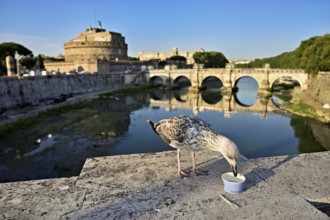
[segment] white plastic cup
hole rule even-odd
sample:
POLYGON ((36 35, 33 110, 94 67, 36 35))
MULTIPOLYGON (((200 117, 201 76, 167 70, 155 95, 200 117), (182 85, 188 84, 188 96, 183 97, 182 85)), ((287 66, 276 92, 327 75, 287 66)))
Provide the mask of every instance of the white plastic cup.
POLYGON ((229 193, 232 194, 238 194, 244 191, 244 183, 246 179, 245 176, 238 173, 236 177, 234 176, 232 172, 229 172, 222 174, 222 176, 221 176, 224 183, 224 190, 229 193))

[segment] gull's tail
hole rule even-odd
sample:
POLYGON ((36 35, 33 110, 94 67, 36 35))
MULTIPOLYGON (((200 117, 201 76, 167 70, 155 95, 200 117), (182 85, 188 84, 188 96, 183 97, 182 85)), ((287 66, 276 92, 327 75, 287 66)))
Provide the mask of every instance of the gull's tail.
POLYGON ((158 134, 158 132, 156 130, 156 123, 155 123, 152 121, 148 119, 147 121, 150 125, 156 134, 158 134))

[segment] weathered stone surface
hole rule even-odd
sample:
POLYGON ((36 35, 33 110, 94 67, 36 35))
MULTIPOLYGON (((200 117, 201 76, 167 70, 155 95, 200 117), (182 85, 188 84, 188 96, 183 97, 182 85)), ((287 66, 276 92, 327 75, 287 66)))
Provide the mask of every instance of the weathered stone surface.
MULTIPOLYGON (((330 152, 307 154, 296 156, 288 156, 257 159, 253 160, 239 159, 239 171, 247 178, 245 191, 238 195, 232 195, 224 192, 221 174, 230 171, 230 167, 224 159, 213 152, 199 152, 196 157, 198 168, 209 171, 209 176, 194 176, 184 179, 178 179, 177 170, 176 151, 151 154, 141 154, 95 158, 88 159, 79 177, 0 184, 0 219, 330 219, 326 215, 318 210, 304 199, 329 197, 329 166, 330 152), (234 210, 220 198, 219 193, 240 207, 234 210)), ((191 169, 191 160, 190 153, 182 152, 182 169, 191 169)))
POLYGON ((315 153, 287 156, 283 156, 267 158, 262 158, 251 160, 263 169, 256 170, 256 173, 268 183, 272 186, 282 190, 286 190, 292 194, 299 195, 306 199, 318 199, 330 196, 330 157, 330 152, 325 152, 321 153, 315 153))
POLYGON ((60 219, 62 215, 70 213, 77 210, 81 207, 86 191, 85 189, 76 188, 75 184, 77 177, 73 177, 71 178, 67 178, 44 180, 9 183, 0 184, 0 219, 20 219, 24 220, 31 219, 60 219))
POLYGON ((310 78, 309 88, 308 88, 307 92, 313 99, 317 100, 322 103, 330 103, 330 73, 328 72, 319 72, 318 75, 310 78))
POLYGON ((115 86, 123 85, 122 77, 117 74, 85 74, 83 75, 75 75, 71 76, 61 75, 57 75, 50 77, 43 77, 45 76, 25 78, 0 78, 0 98, 1 96, 0 108, 11 108, 19 105, 38 102, 42 100, 46 100, 51 99, 62 94, 68 94, 70 93, 75 94, 96 92, 101 91, 105 91, 111 89, 115 86))

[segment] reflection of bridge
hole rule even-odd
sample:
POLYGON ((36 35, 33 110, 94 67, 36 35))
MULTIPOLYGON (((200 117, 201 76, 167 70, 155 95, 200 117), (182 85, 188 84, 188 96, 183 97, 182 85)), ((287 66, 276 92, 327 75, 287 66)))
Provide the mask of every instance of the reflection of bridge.
POLYGON ((231 117, 232 113, 239 112, 248 112, 261 113, 261 117, 264 119, 266 118, 267 112, 271 112, 277 109, 270 100, 265 97, 258 97, 257 102, 250 106, 243 106, 236 102, 233 95, 224 95, 219 97, 219 100, 211 103, 207 101, 200 92, 189 92, 179 95, 167 95, 166 97, 162 96, 157 97, 160 100, 152 99, 150 101, 150 107, 165 107, 167 111, 178 108, 188 109, 192 109, 194 114, 197 114, 202 111, 206 110, 223 111, 226 117, 231 117))
POLYGON ((302 89, 307 89, 307 74, 302 70, 276 69, 271 69, 267 64, 265 68, 255 69, 237 69, 232 67, 231 65, 227 65, 226 68, 215 68, 201 69, 197 68, 193 69, 185 69, 163 70, 149 70, 149 74, 148 76, 150 82, 156 78, 162 78, 163 84, 168 87, 172 87, 180 78, 185 77, 189 79, 193 88, 201 88, 204 81, 211 77, 215 77, 219 79, 222 83, 225 88, 233 88, 236 84, 240 78, 248 76, 254 78, 257 82, 260 90, 266 89, 272 87, 273 83, 278 79, 284 76, 290 77, 294 80, 298 81, 302 89))

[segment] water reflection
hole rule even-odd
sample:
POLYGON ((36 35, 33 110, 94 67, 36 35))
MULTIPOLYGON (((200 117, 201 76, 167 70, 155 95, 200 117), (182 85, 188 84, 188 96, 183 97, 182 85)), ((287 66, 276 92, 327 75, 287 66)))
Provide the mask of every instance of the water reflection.
POLYGON ((221 92, 217 92, 210 90, 212 91, 208 90, 207 90, 200 92, 201 96, 202 100, 203 100, 207 103, 210 104, 214 104, 218 103, 222 100, 223 96, 222 96, 221 92))
POLYGON ((62 111, 32 120, 23 127, 19 125, 12 127, 6 135, 0 136, 0 182, 48 178, 78 175, 86 158, 100 156, 173 150, 151 131, 146 119, 157 121, 181 114, 188 115, 194 114, 208 122, 220 133, 234 140, 239 147, 242 154, 250 158, 320 151, 330 148, 330 130, 329 126, 307 119, 278 114, 276 108, 271 101, 263 97, 258 97, 254 104, 248 107, 238 104, 232 95, 223 95, 218 91, 187 92, 187 90, 175 91, 156 90, 149 92, 133 94, 124 94, 104 99, 92 101, 68 111, 62 111), (39 137, 43 142, 49 133, 53 134, 50 140, 45 145, 34 143, 39 137))
POLYGON ((256 103, 258 97, 257 94, 258 88, 258 84, 256 80, 250 77, 243 77, 238 80, 235 86, 237 88, 237 92, 236 92, 234 97, 236 102, 243 106, 247 106, 246 107, 254 105, 254 103, 256 103))
MULTIPOLYGON (((208 110, 212 110, 222 112, 224 112, 226 117, 230 118, 234 114, 238 112, 253 112, 261 115, 261 118, 265 119, 267 116, 267 112, 272 112, 278 109, 270 102, 268 98, 263 96, 257 97, 253 105, 247 105, 237 102, 236 94, 228 94, 222 95, 220 90, 204 90, 200 92, 190 92, 186 90, 178 90, 174 91, 164 90, 157 91, 158 96, 154 99, 154 95, 151 95, 150 106, 154 107, 157 106, 165 107, 168 110, 180 108, 183 109, 192 109, 195 115, 203 111, 208 110), (160 99, 157 97, 163 97, 160 99)), ((241 98, 243 102, 246 100, 241 98)))
POLYGON ((302 120, 301 118, 293 117, 292 117, 290 125, 294 128, 295 134, 295 136, 300 139, 298 147, 299 148, 299 152, 307 153, 323 151, 325 150, 323 149, 330 150, 330 124, 325 124, 314 120, 308 119, 306 119, 302 120))
POLYGON ((31 151, 26 153, 23 155, 24 157, 31 156, 35 155, 45 150, 50 147, 56 143, 55 138, 55 136, 50 136, 48 135, 44 140, 38 139, 37 144, 38 142, 39 146, 31 151))

